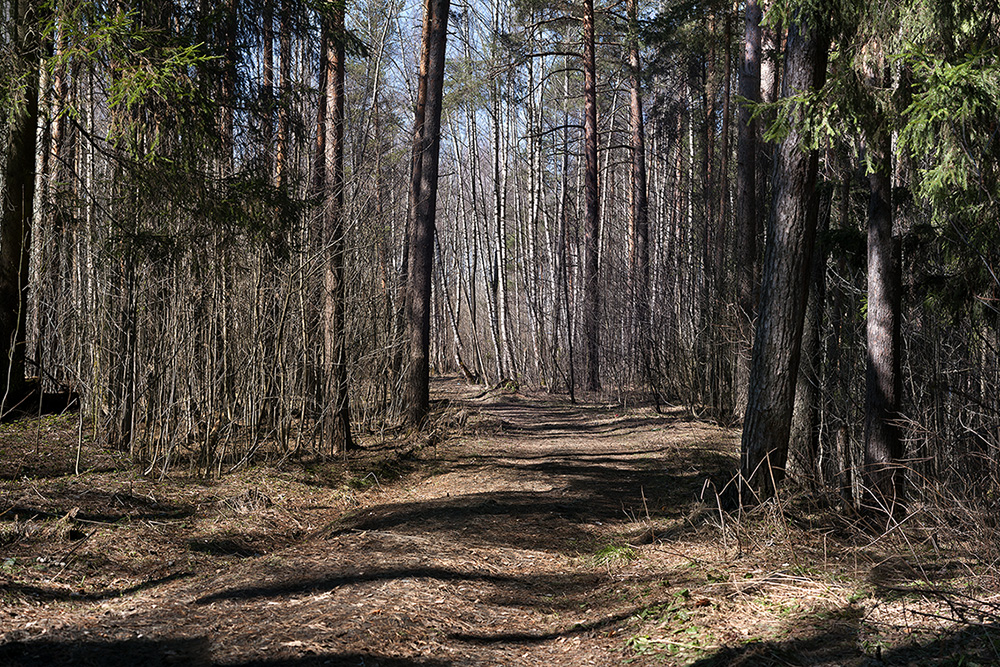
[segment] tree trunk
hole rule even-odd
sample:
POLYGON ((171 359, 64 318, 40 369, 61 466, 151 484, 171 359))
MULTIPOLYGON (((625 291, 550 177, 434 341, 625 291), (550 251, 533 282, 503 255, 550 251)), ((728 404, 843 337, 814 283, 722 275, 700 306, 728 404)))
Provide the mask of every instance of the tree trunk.
MULTIPOLYGON (((750 105, 745 103, 740 105, 737 140, 737 195, 736 216, 737 326, 738 336, 735 354, 736 372, 735 380, 737 417, 742 418, 747 399, 753 321, 755 316, 754 290, 757 256, 757 145, 759 134, 759 122, 753 119, 750 105)), ((739 81, 739 95, 751 103, 760 102, 761 52, 761 10, 758 0, 748 0, 746 7, 744 52, 739 81)))
POLYGON ((266 172, 269 184, 273 182, 273 152, 274 128, 273 123, 274 101, 274 54, 273 43, 274 39, 273 30, 274 19, 273 12, 274 0, 266 0, 263 4, 262 57, 261 109, 263 117, 263 155, 266 172))
MULTIPOLYGON (((818 468, 821 363, 822 359, 821 334, 826 298, 825 282, 827 254, 821 243, 815 243, 811 264, 809 290, 803 327, 801 359, 797 376, 792 421, 790 432, 788 474, 813 486, 820 481, 820 472, 818 468)), ((826 188, 819 196, 818 233, 821 237, 829 228, 832 188, 826 188)))
POLYGON ((876 164, 869 178, 871 193, 868 216, 867 367, 866 373, 864 470, 865 482, 864 504, 879 512, 889 514, 895 511, 901 498, 903 471, 897 464, 904 452, 898 423, 901 391, 900 318, 901 277, 898 241, 893 236, 893 225, 891 187, 891 153, 888 136, 880 131, 880 136, 868 145, 876 164))
POLYGON ((583 328, 586 370, 586 389, 597 392, 600 388, 600 334, 599 231, 599 214, 598 149, 594 6, 594 0, 584 0, 583 29, 584 108, 585 200, 583 302, 583 328))
POLYGON ((641 371, 646 381, 656 393, 651 358, 651 332, 649 318, 649 289, 650 267, 647 179, 646 164, 645 133, 640 75, 641 71, 638 37, 637 0, 627 0, 629 27, 630 108, 631 150, 631 180, 629 194, 630 227, 632 231, 634 252, 631 269, 635 303, 635 317, 638 330, 641 371))
POLYGON ((344 81, 345 65, 344 42, 344 0, 334 3, 326 43, 328 48, 326 81, 325 176, 323 223, 324 273, 323 303, 325 368, 325 433, 332 453, 343 453, 354 446, 351 433, 348 383, 345 314, 345 267, 346 245, 344 217, 344 81))
POLYGON ((429 359, 431 286, 440 140, 441 115, 449 0, 425 0, 424 32, 414 138, 414 162, 411 186, 409 244, 405 322, 409 356, 405 382, 407 418, 414 425, 423 424, 429 409, 429 359))
MULTIPOLYGON (((818 152, 802 150, 803 135, 797 126, 802 120, 801 108, 793 114, 791 128, 778 150, 778 179, 774 213, 767 237, 761 297, 751 364, 748 404, 744 424, 741 455, 742 501, 752 503, 772 496, 784 475, 808 286, 809 269, 816 229, 816 210, 815 191, 818 161, 818 152)), ((801 12, 789 28, 786 73, 787 95, 795 95, 818 89, 825 81, 828 41, 819 16, 801 12)))
MULTIPOLYGON (((286 181, 287 164, 289 157, 289 116, 291 69, 291 14, 290 0, 282 0, 280 12, 279 33, 279 83, 278 124, 277 142, 275 158, 275 185, 280 188, 286 181)), ((321 59, 326 56, 321 55, 321 59)))
POLYGON ((23 85, 18 91, 19 98, 6 120, 9 138, 5 153, 0 193, 0 308, 0 378, 3 390, 0 400, 0 415, 19 402, 25 396, 25 329, 28 299, 30 239, 35 183, 34 171, 38 110, 39 36, 37 32, 37 3, 29 0, 16 0, 10 3, 11 37, 17 61, 14 66, 24 68, 23 85))

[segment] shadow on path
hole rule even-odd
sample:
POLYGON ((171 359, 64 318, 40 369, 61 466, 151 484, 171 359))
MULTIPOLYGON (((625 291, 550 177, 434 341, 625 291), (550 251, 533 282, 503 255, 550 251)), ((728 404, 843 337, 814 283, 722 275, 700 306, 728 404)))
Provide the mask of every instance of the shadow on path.
POLYGON ((218 663, 213 659, 210 641, 205 636, 191 638, 135 639, 117 641, 37 640, 0 645, 0 663, 6 667, 51 667, 57 665, 71 667, 211 667, 225 665, 232 667, 309 667, 323 665, 333 665, 347 667, 445 667, 453 663, 444 660, 395 657, 365 652, 334 652, 303 656, 263 658, 238 662, 227 660, 218 663))

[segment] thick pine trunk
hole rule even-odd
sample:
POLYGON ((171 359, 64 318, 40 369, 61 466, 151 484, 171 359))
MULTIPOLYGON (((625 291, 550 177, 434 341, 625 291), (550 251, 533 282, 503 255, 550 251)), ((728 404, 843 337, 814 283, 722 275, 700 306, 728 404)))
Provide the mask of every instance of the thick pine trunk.
POLYGON ((413 179, 411 183, 411 216, 409 228, 407 290, 405 312, 406 338, 408 345, 408 362, 405 383, 407 417, 412 424, 419 425, 425 420, 429 409, 429 362, 431 287, 440 141, 441 115, 449 0, 425 0, 424 41, 421 58, 420 83, 415 121, 413 179))
POLYGON ((0 303, 0 381, 3 390, 0 396, 0 414, 17 404, 25 395, 25 328, 28 300, 30 241, 35 182, 34 170, 38 111, 38 79, 39 37, 36 26, 38 7, 34 1, 20 0, 11 3, 9 11, 13 21, 11 39, 18 61, 14 67, 24 67, 23 85, 18 92, 20 100, 6 120, 9 138, 4 156, 2 185, 0 189, 0 303))
MULTIPOLYGON (((761 297, 751 364, 749 395, 742 440, 741 463, 743 502, 752 502, 772 496, 784 475, 808 286, 810 263, 816 231, 815 191, 818 161, 817 152, 802 150, 803 135, 796 126, 801 114, 800 109, 792 120, 791 129, 778 150, 778 179, 774 213, 767 237, 761 297)), ((822 87, 825 78, 828 44, 819 16, 799 16, 789 29, 786 82, 788 95, 795 95, 822 87)))
POLYGON ((902 470, 897 464, 904 454, 898 421, 901 395, 900 308, 901 282, 899 248, 893 233, 891 185, 891 155, 888 137, 883 134, 868 146, 877 163, 869 178, 871 193, 868 214, 867 368, 866 372, 864 469, 865 485, 864 503, 879 512, 892 514, 901 500, 902 470))

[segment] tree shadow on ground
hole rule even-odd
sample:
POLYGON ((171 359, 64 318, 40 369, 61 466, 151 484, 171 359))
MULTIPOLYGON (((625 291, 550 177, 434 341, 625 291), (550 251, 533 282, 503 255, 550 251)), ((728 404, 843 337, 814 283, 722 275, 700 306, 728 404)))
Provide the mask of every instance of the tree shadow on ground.
POLYGON ((846 608, 820 619, 804 616, 789 621, 786 625, 787 632, 795 636, 786 640, 753 641, 737 646, 726 646, 692 663, 688 667, 763 667, 812 666, 835 667, 879 667, 897 665, 946 666, 1000 664, 1000 628, 997 624, 969 626, 922 643, 917 641, 887 649, 878 641, 864 641, 861 636, 863 614, 861 608, 846 608), (803 631, 810 626, 815 628, 814 632, 803 631))
POLYGON ((670 426, 678 423, 695 421, 689 416, 678 413, 654 415, 631 415, 621 416, 613 410, 603 407, 582 405, 568 406, 563 403, 553 403, 533 401, 529 402, 507 399, 490 405, 489 412, 499 418, 504 432, 528 438, 547 438, 556 435, 587 435, 593 437, 622 436, 634 431, 649 431, 670 426))
POLYGON ((14 582, 8 582, 0 583, 0 597, 4 594, 19 594, 41 601, 99 601, 126 596, 145 590, 155 588, 164 584, 194 576, 193 572, 177 572, 169 575, 149 580, 129 587, 109 589, 103 591, 90 593, 80 593, 62 588, 47 588, 33 585, 14 582))
MULTIPOLYGON (((682 453, 670 458, 660 446, 648 449, 632 448, 627 451, 582 457, 570 455, 524 458, 500 455, 488 464, 503 484, 525 489, 476 492, 417 501, 376 505, 343 517, 327 529, 330 539, 354 531, 394 531, 436 535, 472 544, 515 547, 574 555, 593 544, 595 527, 639 521, 656 516, 672 519, 688 514, 698 502, 707 479, 722 479, 732 472, 733 459, 715 450, 682 453)), ((481 457, 477 461, 459 462, 450 469, 471 472, 483 465, 481 457)))
POLYGON ((348 667, 445 667, 453 663, 440 660, 386 656, 377 653, 345 652, 320 653, 304 656, 265 658, 235 662, 230 659, 217 662, 212 655, 211 643, 206 637, 153 639, 139 638, 119 641, 35 639, 15 642, 0 646, 0 663, 7 667, 50 667, 54 665, 116 667, 210 667, 223 664, 232 667, 306 667, 329 665, 348 667))
MULTIPOLYGON (((306 594, 315 595, 346 587, 369 583, 418 579, 449 583, 486 583, 486 587, 478 590, 477 597, 490 604, 503 607, 533 608, 546 611, 580 610, 581 605, 598 603, 593 597, 608 580, 606 575, 599 571, 588 571, 552 574, 535 574, 528 576, 507 576, 474 569, 465 570, 413 565, 415 566, 365 569, 345 569, 333 572, 326 568, 303 572, 300 567, 277 570, 267 582, 252 586, 233 587, 202 596, 193 602, 200 606, 226 601, 273 601, 306 594)), ((637 585, 659 582, 657 577, 651 575, 631 579, 637 585)), ((603 625, 622 620, 635 612, 630 612, 619 618, 603 621, 603 625)))
POLYGON ((163 503, 127 492, 90 490, 81 493, 68 488, 58 492, 53 489, 47 490, 48 494, 38 506, 25 502, 0 507, 0 520, 17 521, 61 519, 71 512, 70 521, 83 521, 93 523, 113 524, 125 519, 136 520, 165 520, 190 518, 196 510, 191 506, 163 503))
POLYGON ((0 646, 0 664, 12 667, 39 667, 55 665, 99 665, 103 667, 174 667, 189 666, 198 667, 212 665, 209 641, 204 637, 189 638, 150 639, 140 638, 118 641, 87 640, 83 638, 61 639, 33 639, 14 642, 0 646))

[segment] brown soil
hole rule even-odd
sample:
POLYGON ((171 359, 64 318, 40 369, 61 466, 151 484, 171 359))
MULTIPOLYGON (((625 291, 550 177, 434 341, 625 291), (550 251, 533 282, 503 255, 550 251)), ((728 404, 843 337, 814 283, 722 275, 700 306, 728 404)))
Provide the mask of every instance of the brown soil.
POLYGON ((435 431, 418 446, 364 440, 366 449, 349 462, 291 462, 235 472, 213 482, 184 476, 144 477, 111 454, 85 442, 76 476, 76 418, 49 418, 3 426, 0 441, 0 665, 620 665, 1000 665, 996 565, 959 535, 919 530, 915 520, 882 536, 858 530, 837 506, 804 494, 736 515, 721 512, 713 492, 736 468, 737 432, 695 421, 682 412, 592 404, 572 405, 562 396, 481 392, 450 378, 433 383, 441 402, 435 431))

